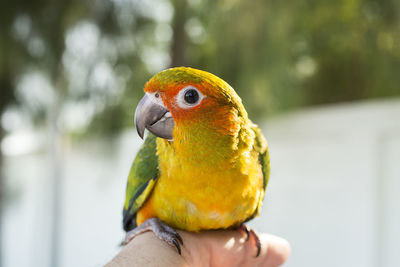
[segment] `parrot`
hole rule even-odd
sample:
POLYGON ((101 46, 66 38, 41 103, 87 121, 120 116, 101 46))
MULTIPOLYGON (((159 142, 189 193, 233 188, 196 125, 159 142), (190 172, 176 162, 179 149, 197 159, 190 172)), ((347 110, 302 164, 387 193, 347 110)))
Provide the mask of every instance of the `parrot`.
POLYGON ((177 249, 180 255, 183 241, 177 230, 193 232, 221 229, 241 229, 246 232, 248 241, 250 235, 255 237, 258 257, 261 249, 260 240, 254 230, 246 226, 246 222, 259 215, 270 173, 270 161, 268 144, 259 127, 250 120, 239 96, 229 84, 220 78, 208 72, 188 67, 174 67, 162 71, 154 75, 144 86, 144 96, 138 104, 135 113, 135 124, 138 135, 143 139, 146 129, 148 133, 134 160, 129 173, 123 210, 123 227, 126 232, 125 245, 142 232, 151 231, 159 238, 177 249))

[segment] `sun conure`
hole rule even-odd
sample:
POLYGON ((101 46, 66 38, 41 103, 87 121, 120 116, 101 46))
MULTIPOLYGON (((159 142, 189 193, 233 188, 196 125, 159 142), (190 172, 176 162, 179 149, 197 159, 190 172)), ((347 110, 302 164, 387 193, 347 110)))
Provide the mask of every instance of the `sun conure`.
MULTIPOLYGON (((240 98, 229 84, 216 76, 207 72, 187 67, 178 67, 165 70, 152 77, 145 85, 145 95, 138 105, 135 114, 135 122, 139 136, 143 138, 145 129, 150 132, 147 136, 132 165, 128 180, 123 215, 123 226, 127 232, 126 242, 143 231, 153 231, 158 237, 175 246, 180 253, 182 240, 175 228, 194 232, 211 229, 242 228, 244 223, 259 214, 269 176, 269 157, 267 143, 259 128, 251 122, 240 98)), ((245 227, 247 234, 256 234, 245 227)), ((257 241, 258 254, 260 249, 257 241)))

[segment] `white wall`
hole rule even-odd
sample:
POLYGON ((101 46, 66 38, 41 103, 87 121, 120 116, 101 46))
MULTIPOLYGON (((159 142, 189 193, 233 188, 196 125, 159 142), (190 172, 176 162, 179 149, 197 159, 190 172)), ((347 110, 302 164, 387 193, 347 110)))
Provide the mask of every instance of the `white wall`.
POLYGON ((365 267, 374 266, 378 267, 400 266, 400 261, 397 254, 400 246, 399 218, 400 210, 400 101, 384 101, 379 102, 316 108, 276 118, 265 125, 264 131, 270 141, 272 175, 261 218, 253 223, 257 228, 284 236, 292 243, 293 255, 286 266, 356 266, 365 267))
MULTIPOLYGON (((271 152, 271 178, 261 217, 250 223, 258 229, 283 236, 291 242, 293 252, 287 266, 321 267, 338 266, 383 267, 400 266, 400 261, 397 255, 400 244, 400 135, 400 101, 370 102, 315 108, 279 116, 261 126, 269 141, 271 152)), ((118 251, 118 244, 123 238, 121 227, 121 206, 123 201, 126 179, 132 160, 141 142, 137 137, 132 127, 131 131, 124 134, 117 140, 96 140, 65 145, 63 187, 61 213, 62 228, 60 243, 60 266, 100 266, 118 251)), ((4 267, 49 266, 51 206, 48 160, 44 153, 32 155, 6 157, 5 166, 9 196, 4 215, 4 267)))

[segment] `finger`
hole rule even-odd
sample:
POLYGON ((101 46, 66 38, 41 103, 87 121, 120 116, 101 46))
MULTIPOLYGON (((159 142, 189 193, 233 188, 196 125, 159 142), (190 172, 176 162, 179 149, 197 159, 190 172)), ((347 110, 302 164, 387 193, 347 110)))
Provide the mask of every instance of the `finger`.
POLYGON ((209 231, 196 234, 184 232, 180 232, 185 240, 185 247, 182 255, 190 262, 192 266, 260 266, 273 267, 281 265, 289 257, 290 251, 290 247, 287 241, 281 238, 271 235, 263 234, 259 235, 261 244, 261 249, 259 257, 255 258, 254 255, 258 252, 253 239, 246 241, 246 237, 238 231, 230 231, 224 230, 222 231, 209 231))
POLYGON ((182 252, 182 255, 189 264, 191 266, 209 266, 207 267, 216 266, 237 266, 238 261, 241 261, 244 247, 236 243, 244 242, 245 238, 237 231, 232 231, 222 230, 220 231, 206 231, 198 233, 193 233, 182 231, 178 231, 179 233, 185 241, 185 245, 182 252))
POLYGON ((291 248, 289 242, 284 239, 280 237, 268 234, 261 234, 259 236, 262 246, 262 252, 265 255, 264 266, 272 267, 279 266, 286 262, 289 257, 291 252, 291 248))
POLYGON ((249 241, 242 244, 238 244, 244 247, 241 264, 237 266, 255 266, 272 267, 276 267, 282 265, 288 258, 290 254, 290 246, 288 242, 284 239, 273 235, 267 234, 258 234, 259 241, 261 244, 261 249, 260 253, 258 257, 254 257, 257 250, 256 241, 258 241, 251 237, 249 241))

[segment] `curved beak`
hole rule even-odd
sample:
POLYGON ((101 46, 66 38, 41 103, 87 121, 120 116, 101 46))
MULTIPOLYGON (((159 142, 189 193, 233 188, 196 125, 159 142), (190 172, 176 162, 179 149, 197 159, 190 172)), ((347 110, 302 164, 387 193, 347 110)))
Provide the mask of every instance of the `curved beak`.
POLYGON ((170 140, 174 139, 173 138, 172 134, 174 126, 174 121, 168 109, 151 101, 150 97, 146 94, 141 100, 138 105, 135 112, 135 122, 137 131, 139 136, 143 139, 145 129, 149 130, 152 133, 158 137, 170 140))

